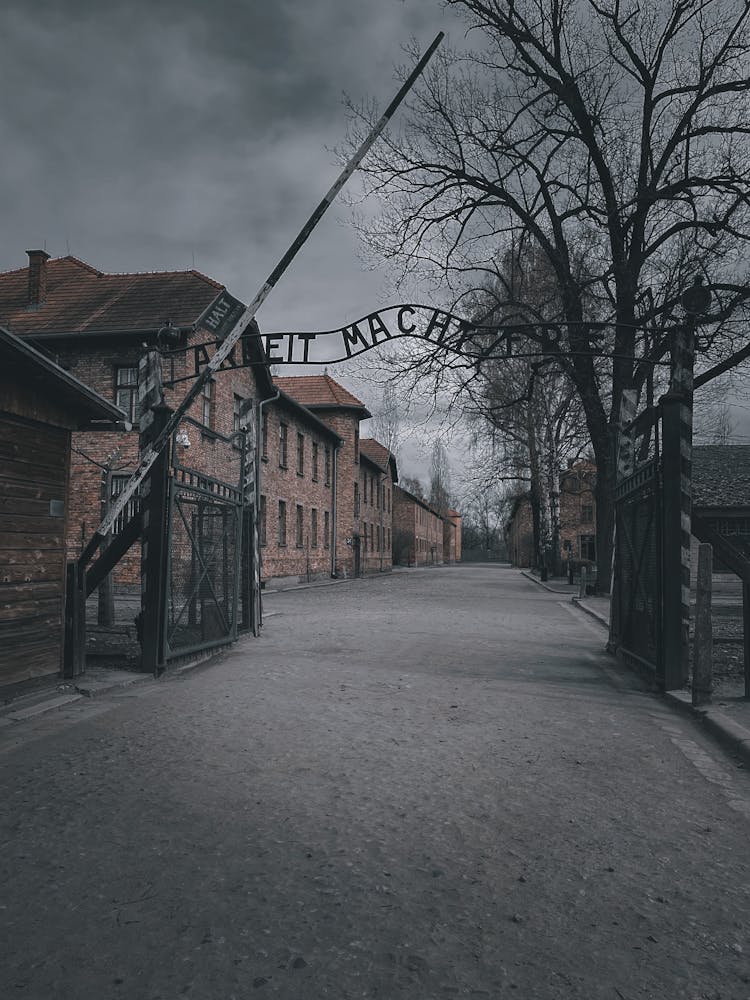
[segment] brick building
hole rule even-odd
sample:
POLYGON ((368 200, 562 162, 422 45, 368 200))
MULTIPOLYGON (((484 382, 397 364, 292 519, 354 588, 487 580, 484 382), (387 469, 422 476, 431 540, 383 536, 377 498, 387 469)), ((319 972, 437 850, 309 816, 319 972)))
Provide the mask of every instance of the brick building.
POLYGON ((594 493, 596 484, 596 465, 591 461, 584 459, 569 463, 567 468, 560 476, 560 533, 561 557, 565 560, 569 555, 572 560, 590 563, 596 563, 596 505, 594 493))
MULTIPOLYGON (((356 576, 356 550, 355 539, 358 535, 359 522, 355 522, 355 489, 360 479, 360 422, 371 416, 364 404, 328 375, 275 377, 274 382, 278 389, 312 414, 339 438, 340 443, 331 453, 331 476, 334 484, 330 522, 331 565, 333 576, 356 576)), ((273 490, 267 479, 265 487, 268 506, 273 490)))
POLYGON ((259 528, 261 552, 261 577, 264 582, 292 578, 296 581, 334 575, 335 570, 334 525, 338 468, 336 457, 343 444, 342 438, 310 410, 300 404, 288 392, 278 389, 279 396, 262 406, 261 426, 260 497, 259 528))
POLYGON ((444 520, 436 510, 427 502, 400 487, 396 484, 393 488, 393 549, 394 563, 413 566, 430 565, 439 565, 444 563, 444 520))
MULTIPOLYGON (((138 462, 138 361, 148 347, 161 349, 166 406, 175 408, 212 352, 217 338, 211 327, 226 293, 222 285, 196 271, 119 274, 106 274, 71 256, 53 259, 44 251, 29 251, 28 267, 0 274, 0 319, 71 373, 127 413, 133 430, 73 434, 66 557, 75 559, 138 462)), ((230 362, 207 383, 182 420, 169 448, 170 468, 163 534, 169 538, 158 586, 163 595, 162 635, 148 646, 160 661, 236 637, 238 628, 255 627, 259 614, 253 549, 253 484, 247 480, 248 441, 254 441, 258 406, 275 393, 255 325, 232 353, 237 363, 249 363, 249 367, 232 367, 230 362)), ((98 626, 112 625, 111 591, 120 596, 117 605, 128 624, 125 642, 135 645, 142 580, 141 545, 137 540, 99 588, 98 626)), ((139 502, 135 497, 115 531, 137 510, 139 502)))
POLYGON ((0 328, 0 619, 0 686, 25 683, 58 672, 62 658, 66 568, 65 531, 69 516, 68 491, 71 431, 102 426, 125 419, 122 412, 25 343, 0 328))
POLYGON ((448 509, 445 514, 443 536, 444 562, 450 563, 460 562, 462 557, 462 517, 460 513, 453 509, 448 509))
MULTIPOLYGON (((568 468, 560 473, 559 517, 560 559, 564 564, 569 559, 577 562, 596 563, 596 506, 594 494, 596 482, 596 467, 594 463, 585 459, 569 463, 568 468)), ((524 568, 532 566, 535 560, 531 500, 529 492, 515 497, 505 528, 505 534, 509 559, 512 565, 524 568)))
MULTIPOLYGON (((165 402, 174 408, 181 400, 194 370, 193 346, 214 339, 202 321, 225 288, 198 271, 106 274, 71 256, 53 259, 44 251, 28 251, 29 267, 0 274, 0 318, 13 332, 28 338, 74 376, 125 411, 133 424, 133 432, 74 433, 71 478, 75 486, 70 498, 68 538, 69 558, 75 557, 100 522, 108 497, 117 494, 137 463, 138 449, 137 377, 139 359, 146 345, 168 347, 172 352, 164 371, 165 379, 188 379, 165 391, 165 402)), ((273 395, 273 388, 258 339, 251 336, 243 343, 255 366, 219 372, 194 402, 176 438, 175 461, 227 483, 240 484, 241 451, 228 440, 239 429, 240 409, 273 395)), ((140 574, 140 551, 137 545, 114 572, 121 585, 137 585, 140 574)))
POLYGON ((354 500, 355 530, 355 544, 361 551, 361 572, 382 572, 392 569, 393 488, 398 478, 396 461, 390 451, 374 439, 366 438, 360 441, 360 473, 354 500))
POLYGON ((518 495, 514 498, 509 516, 505 526, 505 537, 509 560, 512 566, 523 568, 529 568, 534 562, 534 546, 532 513, 530 497, 528 493, 518 495))

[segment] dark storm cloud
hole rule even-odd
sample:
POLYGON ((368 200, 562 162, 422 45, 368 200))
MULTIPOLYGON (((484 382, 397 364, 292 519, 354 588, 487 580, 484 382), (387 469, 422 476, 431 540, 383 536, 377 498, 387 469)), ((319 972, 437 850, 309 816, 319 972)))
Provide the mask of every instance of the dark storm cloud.
MULTIPOLYGON (((396 91, 394 66, 407 61, 401 47, 414 35, 425 48, 440 28, 451 28, 437 0, 158 0, 103 3, 99 0, 6 0, 0 15, 0 72, 2 79, 3 240, 0 246, 0 270, 25 266, 25 249, 44 245, 55 256, 71 252, 105 271, 164 270, 198 267, 249 301, 340 170, 329 149, 342 141, 347 127, 342 92, 356 99, 375 97, 383 107, 396 91)), ((347 208, 338 204, 327 215, 258 316, 265 330, 328 328, 362 316, 391 298, 381 275, 365 272, 357 261, 357 236, 345 223, 347 208)))
MULTIPOLYGON (((335 175, 337 169, 326 147, 340 141, 346 128, 341 91, 387 100, 393 91, 393 64, 403 58, 399 47, 416 31, 428 42, 441 17, 437 3, 406 4, 393 0, 328 0, 265 3, 205 2, 58 3, 5 3, 0 54, 4 80, 3 139, 6 189, 11 195, 0 267, 20 266, 25 246, 45 242, 55 255, 70 249, 104 269, 142 269, 190 266, 194 253, 197 265, 225 282, 235 281, 257 256, 267 271, 335 175)), ((352 258, 353 238, 328 225, 332 262, 352 258)))

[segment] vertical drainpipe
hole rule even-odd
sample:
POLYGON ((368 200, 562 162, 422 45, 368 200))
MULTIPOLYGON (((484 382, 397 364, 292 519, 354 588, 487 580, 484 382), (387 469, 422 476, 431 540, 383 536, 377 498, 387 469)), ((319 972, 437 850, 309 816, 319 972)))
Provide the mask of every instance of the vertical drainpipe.
POLYGON ((340 441, 334 446, 333 453, 333 470, 332 474, 331 531, 331 577, 336 578, 337 529, 337 456, 339 450, 344 442, 340 441))
POLYGON ((383 573, 384 553, 385 545, 384 522, 385 492, 386 474, 383 473, 380 484, 380 568, 380 572, 383 573))
POLYGON ((260 525, 259 521, 260 507, 260 499, 262 484, 262 428, 264 406, 276 401, 280 398, 281 392, 278 388, 275 395, 259 402, 258 409, 258 417, 256 429, 255 494, 255 512, 257 549, 258 571, 256 603, 257 612, 256 623, 256 631, 262 624, 262 606, 260 586, 262 574, 262 547, 260 543, 260 525))

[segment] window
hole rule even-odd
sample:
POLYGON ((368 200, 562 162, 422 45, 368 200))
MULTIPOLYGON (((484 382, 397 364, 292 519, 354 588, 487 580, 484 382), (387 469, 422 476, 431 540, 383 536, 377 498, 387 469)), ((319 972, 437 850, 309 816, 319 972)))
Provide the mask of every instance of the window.
POLYGON ((243 398, 239 395, 235 393, 233 396, 233 431, 236 433, 241 430, 241 421, 243 398))
POLYGON ((389 488, 387 491, 387 513, 391 514, 391 491, 389 488))
POLYGON ((279 500, 278 505, 278 542, 279 546, 286 546, 287 541, 286 532, 286 502, 282 500, 279 500))
POLYGON ((324 548, 329 548, 330 544, 330 516, 328 511, 324 511, 324 548))
POLYGON ((331 453, 330 449, 327 445, 325 448, 325 484, 326 486, 330 485, 331 479, 331 453))
POLYGON ((268 419, 269 421, 268 413, 264 410, 262 420, 262 433, 261 431, 262 440, 261 444, 262 448, 262 458, 267 459, 268 457, 268 419))
POLYGON ((302 548, 304 543, 303 538, 303 507, 300 505, 296 505, 296 545, 298 548, 302 548))
POLYGON ((317 549, 318 545, 318 510, 315 508, 311 508, 311 547, 317 549))
POLYGON ((593 503, 581 503, 581 521, 584 523, 592 523, 594 519, 593 516, 593 503))
POLYGON ((304 475, 304 435, 298 432, 297 437, 297 475, 304 475))
POLYGON ((264 547, 267 543, 266 514, 266 495, 260 495, 259 514, 259 544, 264 547))
POLYGON ((358 424, 355 428, 354 437, 354 459, 355 463, 359 463, 359 429, 358 424))
POLYGON ((579 539, 580 545, 580 558, 589 561, 596 561, 596 540, 594 535, 581 535, 579 539))
POLYGON ((316 442, 312 442, 312 480, 318 482, 318 466, 319 444, 316 442))
POLYGON ((288 425, 281 423, 279 429, 279 467, 284 468, 288 467, 287 466, 288 425))
POLYGON ((128 415, 128 419, 132 422, 137 418, 137 381, 138 371, 137 367, 115 367, 115 404, 128 415))
POLYGON ((367 486, 368 478, 365 473, 362 480, 363 488, 363 502, 366 506, 367 502, 367 486))
POLYGON ((360 514, 359 484, 356 481, 354 484, 354 517, 355 519, 359 518, 360 514))
POLYGON ((201 391, 201 421, 207 428, 213 428, 214 400, 214 391, 215 383, 213 379, 209 379, 204 385, 201 391))

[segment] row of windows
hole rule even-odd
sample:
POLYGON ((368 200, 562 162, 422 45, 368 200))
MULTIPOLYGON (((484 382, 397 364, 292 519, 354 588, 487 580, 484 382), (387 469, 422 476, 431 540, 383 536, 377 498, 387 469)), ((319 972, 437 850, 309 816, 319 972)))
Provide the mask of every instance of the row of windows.
MULTIPOLYGON (((279 467, 284 469, 288 468, 289 448, 289 426, 281 421, 279 428, 279 440, 278 457, 279 467)), ((297 431, 296 440, 296 471, 299 476, 304 476, 307 458, 307 447, 305 435, 297 431)), ((312 481, 317 482, 320 478, 321 465, 320 456, 320 444, 316 441, 312 441, 310 449, 310 465, 312 481)), ((268 413, 264 411, 261 432, 261 449, 262 458, 268 460, 268 440, 269 436, 268 413)), ((331 449, 328 445, 323 447, 323 464, 324 484, 329 487, 331 481, 331 449)))
MULTIPOLYGON (((322 511, 322 524, 320 518, 320 511, 316 508, 310 508, 310 515, 309 534, 305 537, 305 524, 304 509, 302 505, 296 504, 294 526, 295 534, 295 543, 297 547, 304 548, 307 543, 311 549, 317 549, 321 543, 320 531, 322 527, 322 546, 326 549, 330 547, 330 511, 322 511)), ((277 536, 278 546, 283 547, 288 545, 287 510, 287 502, 279 499, 278 503, 277 536)), ((259 511, 259 537, 261 546, 265 546, 267 542, 267 504, 265 495, 261 495, 259 511)))
MULTIPOLYGON (((368 483, 369 485, 369 504, 377 509, 381 509, 389 514, 391 510, 391 492, 386 488, 385 484, 374 475, 363 474, 362 483, 362 502, 368 505, 368 483)), ((354 487, 354 499, 355 517, 359 517, 359 483, 355 482, 354 487)))
POLYGON ((380 552, 382 547, 383 542, 385 542, 385 551, 389 551, 391 546, 391 529, 380 525, 364 523, 362 530, 363 546, 364 552, 373 551, 380 552))
MULTIPOLYGON (((138 366, 116 366, 115 371, 115 404, 127 414, 130 421, 134 422, 138 417, 138 366)), ((200 396, 200 422, 209 429, 215 429, 215 380, 211 379, 203 385, 200 396)), ((233 432, 237 432, 242 429, 241 425, 245 400, 242 396, 235 393, 233 397, 233 432)))

